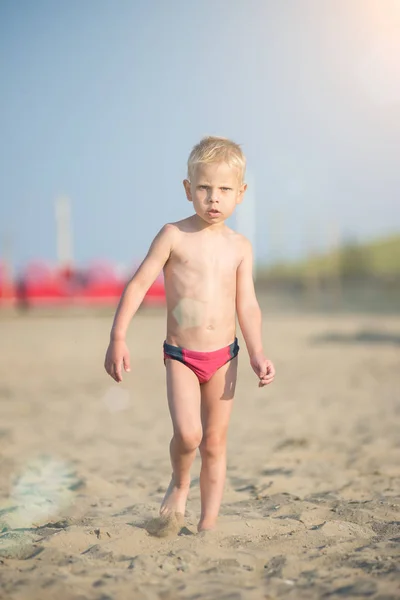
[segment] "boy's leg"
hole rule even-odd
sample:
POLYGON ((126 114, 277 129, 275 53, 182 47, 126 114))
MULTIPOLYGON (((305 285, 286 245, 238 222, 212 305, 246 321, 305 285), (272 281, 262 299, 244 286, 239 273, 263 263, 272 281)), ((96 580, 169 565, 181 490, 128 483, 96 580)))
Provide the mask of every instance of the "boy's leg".
POLYGON ((172 469, 172 478, 160 509, 160 515, 176 512, 184 514, 190 483, 190 470, 202 437, 202 428, 200 414, 200 386, 196 375, 188 367, 176 360, 166 359, 167 392, 169 408, 173 426, 173 435, 170 445, 170 453, 172 469))
POLYGON ((201 410, 203 430, 203 436, 200 448, 202 463, 200 477, 201 501, 201 517, 198 526, 198 530, 212 529, 215 525, 218 515, 223 493, 226 473, 226 438, 233 401, 237 374, 237 356, 217 371, 209 381, 201 386, 201 410))

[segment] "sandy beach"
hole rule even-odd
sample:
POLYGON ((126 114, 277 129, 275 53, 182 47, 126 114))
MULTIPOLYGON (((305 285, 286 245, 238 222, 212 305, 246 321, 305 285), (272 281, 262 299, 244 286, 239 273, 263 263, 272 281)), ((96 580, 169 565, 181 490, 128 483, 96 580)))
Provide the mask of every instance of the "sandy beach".
POLYGON ((197 457, 192 474, 192 485, 184 525, 163 538, 149 533, 170 477, 168 449, 171 429, 166 400, 162 354, 164 315, 162 311, 137 314, 130 328, 129 341, 133 370, 118 387, 102 368, 112 318, 80 315, 62 317, 38 315, 0 317, 0 600, 176 600, 249 600, 342 598, 392 600, 400 598, 400 384, 400 318, 364 315, 327 316, 265 313, 264 333, 265 349, 277 366, 276 382, 268 388, 259 389, 243 345, 239 357, 239 379, 229 435, 227 483, 217 531, 204 535, 195 533, 200 510, 197 457))

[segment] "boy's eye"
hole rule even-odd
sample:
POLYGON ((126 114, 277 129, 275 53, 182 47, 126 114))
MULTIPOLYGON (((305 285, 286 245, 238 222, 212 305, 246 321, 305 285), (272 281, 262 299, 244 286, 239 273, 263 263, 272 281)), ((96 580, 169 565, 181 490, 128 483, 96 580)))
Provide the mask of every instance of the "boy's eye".
MULTIPOLYGON (((207 185, 201 185, 203 184, 199 185, 198 184, 198 189, 201 190, 206 190, 206 191, 210 189, 211 188, 207 185)), ((233 190, 231 189, 233 188, 226 187, 221 187, 220 189, 225 192, 233 190)))

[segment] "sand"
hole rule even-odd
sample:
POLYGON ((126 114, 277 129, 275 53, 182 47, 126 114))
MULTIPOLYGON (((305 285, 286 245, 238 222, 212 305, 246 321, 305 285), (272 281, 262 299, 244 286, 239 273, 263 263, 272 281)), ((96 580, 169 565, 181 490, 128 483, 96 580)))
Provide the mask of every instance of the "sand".
POLYGON ((389 600, 400 597, 399 549, 400 535, 400 363, 400 318, 375 316, 265 315, 265 346, 277 369, 276 382, 268 388, 259 389, 242 344, 237 391, 229 435, 227 483, 217 531, 205 534, 195 533, 200 509, 198 480, 199 458, 195 463, 186 517, 161 538, 151 529, 170 476, 168 449, 171 430, 165 395, 161 345, 164 337, 163 311, 137 315, 128 334, 133 370, 118 387, 104 372, 103 362, 111 318, 88 316, 0 316, 0 596, 2 600, 38 599, 230 600, 347 598, 389 600))

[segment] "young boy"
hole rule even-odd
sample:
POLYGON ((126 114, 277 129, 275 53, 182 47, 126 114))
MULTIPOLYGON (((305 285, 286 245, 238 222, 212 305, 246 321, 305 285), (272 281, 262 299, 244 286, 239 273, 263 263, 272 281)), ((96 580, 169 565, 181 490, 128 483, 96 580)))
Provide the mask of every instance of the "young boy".
POLYGON ((122 379, 122 367, 130 372, 129 352, 125 342, 128 326, 149 288, 163 268, 167 306, 167 333, 163 348, 166 373, 168 403, 173 426, 173 435, 170 445, 172 478, 160 509, 161 516, 166 519, 184 515, 190 482, 190 469, 199 447, 202 462, 200 475, 201 511, 198 532, 214 528, 222 499, 226 470, 226 437, 236 384, 238 345, 235 333, 237 315, 252 367, 259 379, 259 387, 273 382, 275 371, 272 362, 264 357, 261 334, 261 312, 255 295, 252 273, 253 265, 251 245, 247 239, 226 226, 225 222, 242 200, 247 186, 244 182, 245 158, 239 146, 226 138, 206 137, 193 148, 188 161, 188 178, 183 182, 187 198, 193 204, 194 216, 164 226, 154 239, 142 264, 125 288, 115 316, 105 360, 105 370, 119 383, 122 379))

